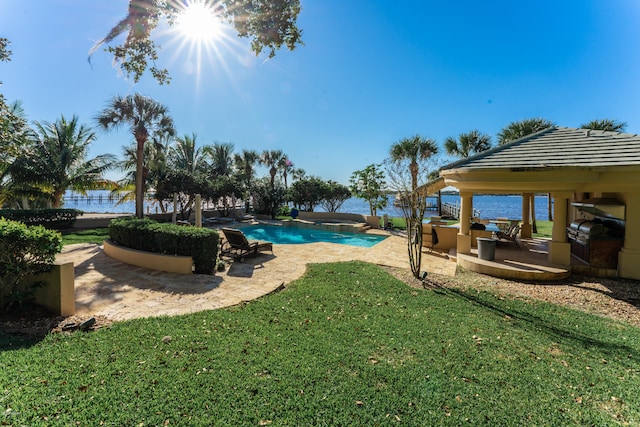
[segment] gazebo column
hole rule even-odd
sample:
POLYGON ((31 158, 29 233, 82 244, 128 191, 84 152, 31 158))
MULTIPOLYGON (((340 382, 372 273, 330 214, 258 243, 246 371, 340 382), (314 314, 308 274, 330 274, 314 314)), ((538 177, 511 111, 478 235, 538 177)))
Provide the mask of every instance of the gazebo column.
POLYGON ((470 226, 472 214, 472 200, 473 193, 469 192, 460 192, 461 203, 460 216, 460 228, 457 237, 457 243, 456 252, 463 254, 471 254, 471 243, 470 226))
POLYGON ((548 261, 554 264, 569 266, 571 259, 571 247, 567 240, 567 236, 566 232, 567 224, 568 201, 571 196, 571 193, 552 193, 554 201, 554 216, 552 232, 552 239, 549 243, 548 261))
POLYGON ((532 193, 522 193, 522 224, 520 234, 521 238, 531 238, 532 234, 531 235, 530 210, 530 202, 532 193))
POLYGON ((635 219, 640 218, 640 193, 626 193, 626 212, 625 235, 624 248, 619 252, 618 267, 618 275, 624 278, 640 279, 640 222, 635 219))

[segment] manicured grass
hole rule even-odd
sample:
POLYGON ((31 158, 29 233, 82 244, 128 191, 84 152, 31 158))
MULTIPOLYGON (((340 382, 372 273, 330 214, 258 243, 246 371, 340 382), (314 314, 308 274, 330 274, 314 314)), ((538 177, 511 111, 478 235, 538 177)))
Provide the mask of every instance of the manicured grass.
POLYGON ((550 238, 552 237, 552 233, 553 221, 539 220, 537 220, 536 223, 537 227, 537 231, 536 233, 532 233, 534 237, 543 237, 550 238))
POLYGON ((63 245, 73 244, 78 243, 91 243, 102 244, 104 240, 109 237, 108 228, 94 228, 96 229, 91 229, 75 231, 70 233, 66 233, 62 235, 62 241, 63 245))
POLYGON ((637 425, 640 421, 640 329, 545 303, 499 298, 477 291, 411 289, 377 267, 359 262, 311 265, 305 277, 280 292, 241 306, 170 318, 154 318, 124 322, 90 333, 54 334, 33 346, 0 335, 0 358, 1 422, 13 425, 293 425, 403 425, 414 426, 437 425, 637 425))

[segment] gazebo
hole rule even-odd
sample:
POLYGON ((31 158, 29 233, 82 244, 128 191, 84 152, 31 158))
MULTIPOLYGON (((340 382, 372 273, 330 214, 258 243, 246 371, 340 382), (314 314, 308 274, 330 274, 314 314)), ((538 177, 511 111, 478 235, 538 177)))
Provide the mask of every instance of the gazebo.
POLYGON ((553 199, 553 232, 548 247, 548 262, 558 265, 570 267, 574 242, 568 238, 567 228, 578 222, 615 225, 621 232, 620 238, 621 250, 616 250, 614 272, 617 277, 640 279, 640 135, 570 128, 553 127, 442 167, 439 171, 446 184, 458 188, 461 200, 460 228, 457 236, 456 249, 458 254, 470 254, 472 245, 470 231, 473 194, 521 194, 523 198, 521 237, 531 238, 530 207, 534 193, 550 193, 553 199), (598 204, 615 207, 612 213, 598 204))

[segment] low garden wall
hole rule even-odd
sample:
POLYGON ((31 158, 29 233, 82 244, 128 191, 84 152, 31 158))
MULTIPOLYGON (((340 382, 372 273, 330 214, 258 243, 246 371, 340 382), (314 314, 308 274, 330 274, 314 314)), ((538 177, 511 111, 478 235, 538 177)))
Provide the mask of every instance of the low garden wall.
POLYGON ((298 211, 298 219, 317 222, 333 222, 348 221, 368 224, 372 228, 380 228, 380 216, 373 216, 349 213, 331 212, 312 212, 298 211))
POLYGON ((43 282, 43 285, 37 289, 34 295, 36 303, 45 307, 53 313, 63 316, 71 316, 75 314, 75 293, 74 282, 75 278, 74 269, 74 264, 70 262, 63 263, 55 261, 51 271, 32 276, 27 279, 27 283, 43 282))
POLYGON ((109 240, 104 240, 103 244, 105 255, 131 265, 178 274, 192 274, 193 264, 193 259, 188 256, 184 256, 160 254, 142 251, 121 246, 109 240))

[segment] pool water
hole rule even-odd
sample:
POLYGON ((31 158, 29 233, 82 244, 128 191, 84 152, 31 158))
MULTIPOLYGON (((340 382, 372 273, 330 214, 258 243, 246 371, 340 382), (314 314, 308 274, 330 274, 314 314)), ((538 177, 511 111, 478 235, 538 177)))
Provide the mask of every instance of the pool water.
POLYGON ((260 224, 240 228, 249 240, 263 240, 272 242, 276 244, 297 244, 323 242, 342 244, 361 247, 371 247, 385 239, 388 236, 366 234, 362 233, 334 232, 286 226, 275 226, 260 224))

